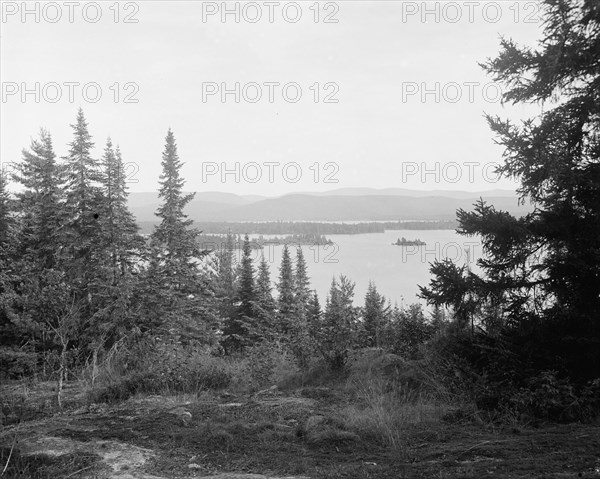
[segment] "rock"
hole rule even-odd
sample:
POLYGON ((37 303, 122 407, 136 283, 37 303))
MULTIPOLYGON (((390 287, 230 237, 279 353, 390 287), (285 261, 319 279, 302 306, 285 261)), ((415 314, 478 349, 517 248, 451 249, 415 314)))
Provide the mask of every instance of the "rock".
POLYGON ((344 429, 344 425, 337 419, 320 415, 314 415, 307 419, 303 427, 298 430, 298 435, 303 436, 307 442, 314 444, 325 443, 330 443, 353 442, 357 441, 361 438, 355 433, 344 429))

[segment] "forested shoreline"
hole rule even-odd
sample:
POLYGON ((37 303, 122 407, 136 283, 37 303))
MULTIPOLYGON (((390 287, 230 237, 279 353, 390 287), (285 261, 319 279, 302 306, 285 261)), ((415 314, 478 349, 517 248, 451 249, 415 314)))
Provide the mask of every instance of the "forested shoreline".
MULTIPOLYGON (((387 230, 454 230, 458 225, 457 220, 441 220, 437 221, 423 220, 424 221, 372 222, 358 222, 354 223, 336 222, 299 222, 291 221, 269 222, 246 222, 242 223, 232 222, 195 222, 196 227, 207 234, 226 234, 230 232, 234 234, 306 235, 353 234, 382 233, 387 230)), ((155 222, 138 222, 141 232, 149 234, 156 224, 155 222)))

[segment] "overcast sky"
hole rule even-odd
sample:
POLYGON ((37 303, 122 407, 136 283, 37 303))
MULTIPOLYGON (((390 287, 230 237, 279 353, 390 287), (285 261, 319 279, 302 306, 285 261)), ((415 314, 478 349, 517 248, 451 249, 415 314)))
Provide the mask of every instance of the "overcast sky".
POLYGON ((72 8, 63 2, 27 3, 32 12, 22 17, 21 2, 2 2, 0 67, 2 86, 0 158, 4 164, 16 161, 42 126, 51 131, 58 156, 65 155, 78 107, 84 108, 99 157, 108 135, 120 146, 131 177, 131 191, 156 190, 166 131, 174 129, 188 190, 275 195, 297 191, 320 191, 343 187, 481 190, 514 186, 508 182, 496 183, 489 166, 501 160, 502 149, 495 145, 483 116, 485 111, 516 119, 534 115, 538 107, 503 107, 495 100, 499 91, 476 63, 498 54, 500 34, 533 46, 540 35, 536 2, 417 2, 371 1, 309 2, 282 2, 272 7, 262 2, 226 3, 230 10, 240 9, 239 24, 233 14, 221 17, 222 2, 143 1, 100 4, 100 9, 86 1, 72 8), (236 82, 240 84, 239 104, 232 93, 221 97, 222 84, 234 91, 236 82), (39 99, 33 92, 22 98, 23 85, 33 91, 39 82, 39 99), (68 81, 88 86, 84 96, 81 86, 74 85, 70 102, 68 81), (222 178, 222 166, 232 172, 222 178), (94 103, 99 86, 102 97, 94 103), (259 8, 263 17, 255 21, 259 8), (303 96, 293 102, 299 90, 303 96), (423 98, 424 87, 431 91, 423 98))

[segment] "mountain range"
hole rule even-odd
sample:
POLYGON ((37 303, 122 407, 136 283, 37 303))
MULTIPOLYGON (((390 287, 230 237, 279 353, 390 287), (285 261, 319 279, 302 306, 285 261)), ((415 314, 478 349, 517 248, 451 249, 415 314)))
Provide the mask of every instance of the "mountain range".
MULTIPOLYGON (((199 192, 186 208, 186 212, 190 218, 196 221, 381 221, 414 220, 455 220, 457 208, 472 209, 472 205, 481 198, 498 209, 507 211, 515 215, 523 215, 532 209, 529 204, 519 205, 517 194, 509 190, 492 190, 475 192, 442 190, 434 191, 422 191, 397 188, 380 189, 364 188, 344 188, 323 192, 292 193, 277 197, 269 197, 257 195, 241 195, 219 192, 199 192)), ((156 192, 131 192, 129 198, 129 207, 139 222, 157 221, 155 213, 160 201, 156 192)))

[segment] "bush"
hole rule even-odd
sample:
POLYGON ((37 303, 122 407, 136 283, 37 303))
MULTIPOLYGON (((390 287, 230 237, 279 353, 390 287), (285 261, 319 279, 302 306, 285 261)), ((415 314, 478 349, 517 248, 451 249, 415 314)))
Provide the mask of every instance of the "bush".
POLYGON ((101 387, 90 394, 93 402, 107 402, 124 400, 137 393, 160 394, 189 393, 196 394, 203 390, 225 388, 230 384, 234 375, 234 369, 225 359, 213 357, 206 352, 193 347, 185 347, 176 343, 153 342, 140 344, 124 353, 125 357, 114 358, 102 365, 99 380, 101 387), (122 361, 123 366, 115 369, 114 364, 122 361))
POLYGON ((18 348, 2 346, 0 349, 0 379, 19 379, 24 377, 33 375, 35 373, 38 356, 35 352, 28 351, 24 351, 18 348))
POLYGON ((264 341, 248 349, 248 364, 250 377, 253 389, 259 389, 271 384, 275 366, 275 352, 273 346, 267 342, 264 341))
POLYGON ((527 381, 529 386, 521 388, 508 399, 506 407, 523 417, 555 421, 592 420, 600 414, 600 378, 592 381, 578 391, 573 385, 569 378, 559 378, 556 371, 545 371, 527 381))

